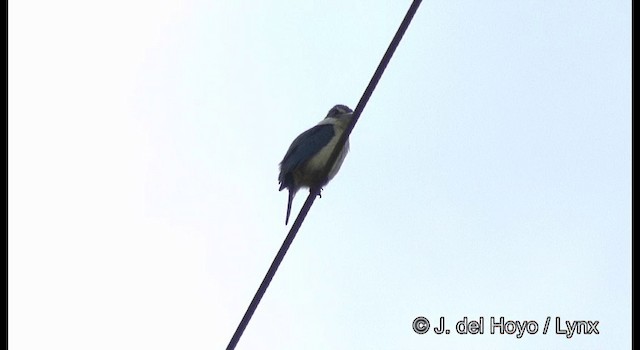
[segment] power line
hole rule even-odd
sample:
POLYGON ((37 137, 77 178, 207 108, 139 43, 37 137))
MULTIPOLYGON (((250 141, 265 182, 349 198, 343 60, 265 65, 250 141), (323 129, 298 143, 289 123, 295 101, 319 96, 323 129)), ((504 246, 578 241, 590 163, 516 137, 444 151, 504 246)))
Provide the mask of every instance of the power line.
POLYGON ((298 216, 294 222, 288 234, 283 243, 258 289, 242 319, 230 341, 226 349, 230 350, 234 349, 243 333, 271 281, 298 231, 311 206, 319 192, 317 189, 311 189, 309 194, 298 216))
MULTIPOLYGON (((348 138, 379 81, 409 25, 422 0, 414 0, 409 9, 383 57, 353 113, 352 120, 343 133, 327 162, 325 170, 325 178, 335 162, 338 156, 339 152, 344 146, 348 138)), ((227 350, 235 349, 238 342, 276 272, 298 231, 316 197, 320 194, 321 188, 312 188, 300 212, 272 263, 255 295, 237 328, 228 345, 227 350)))

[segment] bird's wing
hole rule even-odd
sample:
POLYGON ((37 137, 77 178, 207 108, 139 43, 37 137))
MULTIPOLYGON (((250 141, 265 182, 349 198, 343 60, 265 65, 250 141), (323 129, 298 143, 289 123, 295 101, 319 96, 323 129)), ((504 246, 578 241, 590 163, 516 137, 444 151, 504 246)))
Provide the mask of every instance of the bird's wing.
MULTIPOLYGON (((319 152, 322 148, 328 144, 335 134, 333 125, 329 124, 321 124, 315 126, 299 135, 292 143, 285 156, 280 164, 280 181, 283 182, 287 174, 319 152)), ((288 186, 283 183, 284 187, 288 186)))

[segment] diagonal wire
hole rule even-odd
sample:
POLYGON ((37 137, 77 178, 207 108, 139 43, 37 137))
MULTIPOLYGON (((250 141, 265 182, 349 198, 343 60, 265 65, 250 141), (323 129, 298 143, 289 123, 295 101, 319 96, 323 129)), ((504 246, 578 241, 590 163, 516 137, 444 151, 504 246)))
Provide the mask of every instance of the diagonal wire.
MULTIPOLYGON (((352 120, 341 136, 327 162, 324 179, 326 179, 329 171, 333 166, 338 156, 339 152, 344 146, 348 138, 379 81, 409 25, 422 0, 414 0, 409 9, 383 57, 356 108, 353 113, 352 120)), ((283 259, 307 214, 316 198, 320 193, 321 188, 310 188, 310 193, 277 254, 236 330, 229 343, 226 349, 230 350, 235 348, 244 331, 283 259)))

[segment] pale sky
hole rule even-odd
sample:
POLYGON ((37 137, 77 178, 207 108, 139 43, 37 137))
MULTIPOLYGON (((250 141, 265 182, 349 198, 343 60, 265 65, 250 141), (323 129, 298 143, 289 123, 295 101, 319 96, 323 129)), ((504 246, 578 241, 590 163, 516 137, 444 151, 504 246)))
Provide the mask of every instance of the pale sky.
MULTIPOLYGON (((338 174, 315 203, 236 349, 630 349, 631 345, 631 1, 487 1, 424 1, 351 136, 351 150, 338 174), (538 322, 539 332, 522 336, 489 334, 489 317, 538 322), (555 317, 564 321, 597 321, 599 334, 555 335, 555 317), (443 316, 450 335, 415 334, 411 322, 422 315, 436 325, 443 316), (485 334, 458 335, 454 324, 465 317, 485 320, 485 334), (548 334, 541 334, 547 316, 553 318, 548 334)), ((9 349, 222 349, 227 344, 289 229, 284 224, 287 194, 278 190, 278 164, 294 137, 320 121, 335 103, 355 107, 411 1, 126 1, 9 1, 9 234, 9 349)), ((299 192, 291 214, 297 216, 307 193, 299 192)))

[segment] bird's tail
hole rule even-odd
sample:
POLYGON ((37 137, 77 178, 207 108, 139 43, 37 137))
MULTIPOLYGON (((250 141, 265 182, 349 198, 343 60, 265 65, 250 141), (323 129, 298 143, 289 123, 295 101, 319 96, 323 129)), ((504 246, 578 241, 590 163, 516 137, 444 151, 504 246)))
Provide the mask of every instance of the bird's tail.
POLYGON ((289 189, 288 201, 287 210, 286 216, 285 225, 288 225, 288 222, 290 214, 292 202, 294 197, 296 193, 291 189, 289 189))

